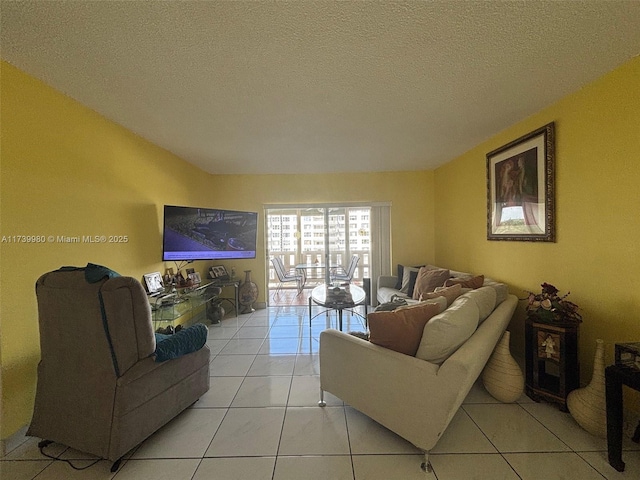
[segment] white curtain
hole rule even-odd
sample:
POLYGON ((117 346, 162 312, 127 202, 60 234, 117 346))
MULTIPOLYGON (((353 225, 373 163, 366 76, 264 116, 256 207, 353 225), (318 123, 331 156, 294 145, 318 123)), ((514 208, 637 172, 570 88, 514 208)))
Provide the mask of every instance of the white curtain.
POLYGON ((387 203, 371 204, 371 265, 370 269, 371 287, 371 305, 377 305, 377 280, 380 275, 392 275, 391 262, 391 223, 390 214, 391 204, 387 203))

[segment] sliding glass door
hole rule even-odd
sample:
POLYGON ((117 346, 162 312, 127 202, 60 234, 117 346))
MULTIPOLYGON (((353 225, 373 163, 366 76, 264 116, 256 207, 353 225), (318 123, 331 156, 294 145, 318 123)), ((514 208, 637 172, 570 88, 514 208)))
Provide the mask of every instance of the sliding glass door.
POLYGON ((287 270, 306 263, 308 276, 322 283, 326 277, 326 265, 347 267, 352 255, 359 255, 358 267, 354 275, 354 282, 362 283, 363 278, 370 278, 371 238, 371 206, 320 206, 265 208, 267 243, 270 275, 269 279, 271 287, 278 282, 270 260, 275 256, 281 257, 287 270))

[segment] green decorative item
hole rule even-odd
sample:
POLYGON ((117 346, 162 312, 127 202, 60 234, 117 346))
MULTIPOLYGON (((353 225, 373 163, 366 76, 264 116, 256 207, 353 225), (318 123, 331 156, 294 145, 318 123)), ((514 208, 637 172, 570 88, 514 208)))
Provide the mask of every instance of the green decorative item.
POLYGON ((252 281, 251 276, 251 270, 245 270, 245 279, 244 283, 240 286, 239 293, 239 304, 243 307, 240 313, 244 314, 247 313, 251 313, 255 311, 252 306, 258 297, 258 289, 257 284, 252 281))

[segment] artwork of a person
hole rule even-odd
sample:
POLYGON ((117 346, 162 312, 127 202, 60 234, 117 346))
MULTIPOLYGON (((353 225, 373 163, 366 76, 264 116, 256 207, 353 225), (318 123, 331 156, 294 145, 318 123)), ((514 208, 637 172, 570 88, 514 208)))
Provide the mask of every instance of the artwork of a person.
POLYGON ((548 335, 546 339, 543 341, 541 345, 545 347, 545 353, 547 358, 552 358, 556 352, 555 349, 556 344, 551 335, 548 335))

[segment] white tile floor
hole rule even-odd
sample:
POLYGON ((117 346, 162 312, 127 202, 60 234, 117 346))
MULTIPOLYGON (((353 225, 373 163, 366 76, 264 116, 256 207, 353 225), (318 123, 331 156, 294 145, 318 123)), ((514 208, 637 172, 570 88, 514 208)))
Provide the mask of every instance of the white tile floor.
MULTIPOLYGON (((223 321, 221 326, 210 327, 208 344, 211 349, 211 388, 199 401, 131 452, 115 474, 110 472, 111 463, 103 460, 83 471, 73 470, 67 463, 45 459, 37 449, 38 439, 28 439, 0 460, 0 479, 5 480, 93 480, 114 478, 118 480, 187 480, 224 479, 271 480, 299 479, 346 480, 435 479, 439 480, 498 479, 640 479, 640 446, 626 440, 623 458, 627 465, 625 473, 617 473, 606 461, 606 442, 583 431, 569 415, 546 403, 536 404, 524 396, 517 404, 501 404, 488 395, 480 383, 476 384, 440 441, 431 453, 432 473, 424 474, 419 467, 423 456, 413 446, 333 396, 328 395, 326 409, 317 407, 319 384, 319 333, 328 326, 325 315, 318 316, 309 329, 307 307, 275 307, 223 321)), ((90 456, 53 443, 46 451, 79 467, 91 464, 90 456)), ((356 316, 346 321, 345 330, 365 330, 356 316)))

